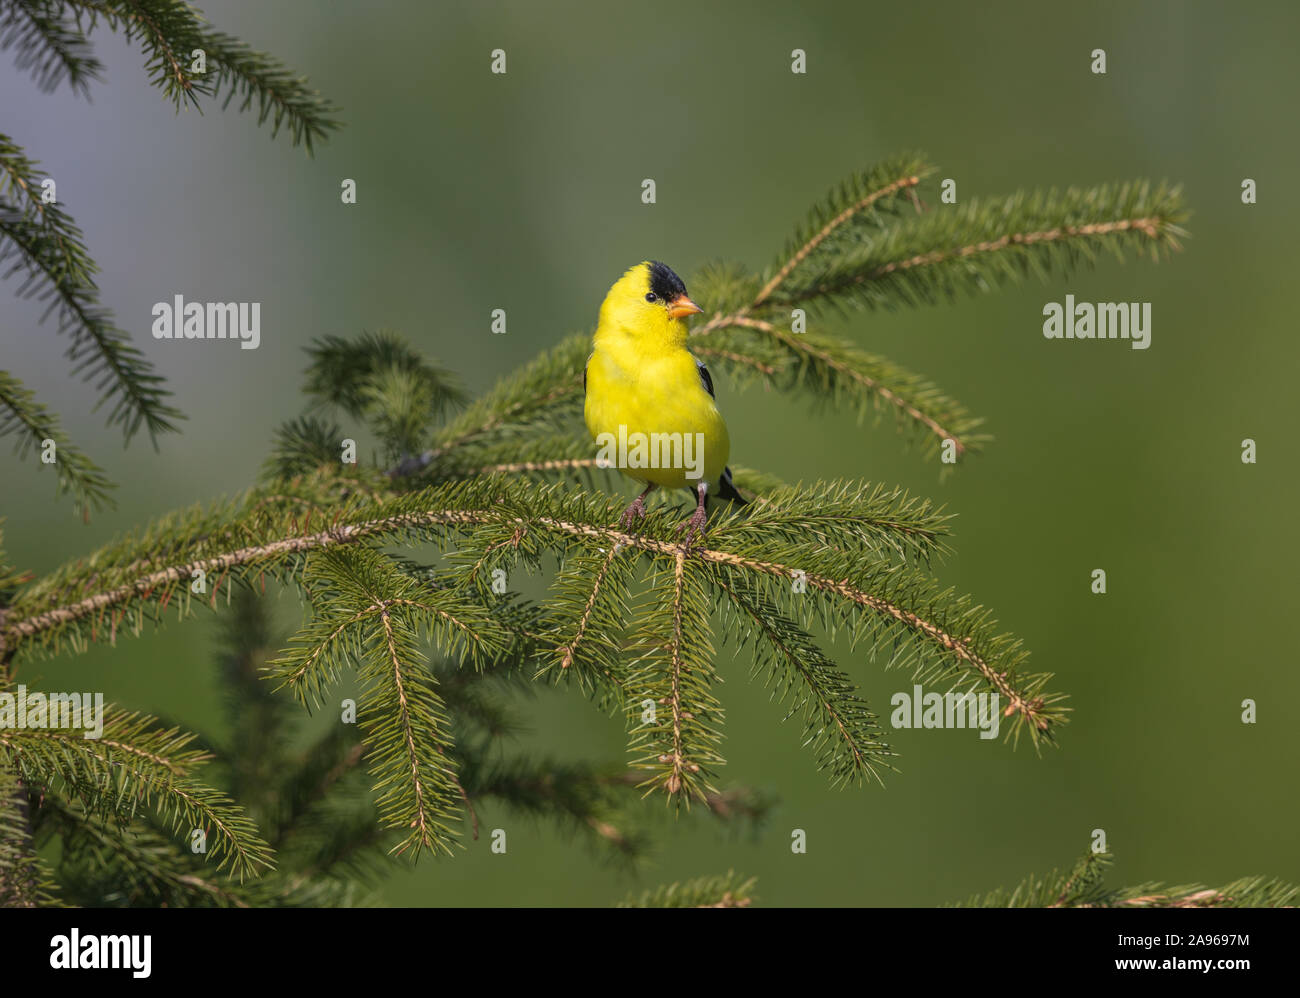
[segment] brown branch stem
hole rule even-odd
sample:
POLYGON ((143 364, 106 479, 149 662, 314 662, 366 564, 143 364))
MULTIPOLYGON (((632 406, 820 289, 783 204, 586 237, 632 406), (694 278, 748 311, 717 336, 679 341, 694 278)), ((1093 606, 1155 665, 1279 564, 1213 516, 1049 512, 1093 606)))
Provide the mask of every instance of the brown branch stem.
POLYGON ((761 306, 799 264, 805 259, 840 226, 881 198, 905 190, 912 191, 921 180, 916 175, 901 178, 878 190, 871 192, 832 219, 791 257, 787 262, 760 291, 747 311, 761 306))
POLYGON ((1136 229, 1153 239, 1158 237, 1163 220, 1157 217, 1144 217, 1136 219, 1127 219, 1076 226, 1061 226, 1047 230, 1019 233, 1009 233, 994 239, 946 250, 939 250, 898 261, 893 261, 839 283, 820 285, 805 295, 784 301, 787 304, 839 290, 897 272, 1001 250, 1009 246, 1027 246, 1042 242, 1054 242, 1066 239, 1102 235, 1136 229))
MULTIPOLYGON (((275 559, 322 548, 352 543, 404 529, 439 526, 466 527, 501 521, 501 512, 490 509, 450 509, 404 513, 250 547, 155 572, 130 583, 66 606, 47 611, 9 625, 4 634, 7 641, 18 643, 62 623, 77 620, 151 590, 161 584, 189 577, 196 567, 210 571, 275 559)), ((1041 730, 1047 730, 1048 720, 1040 714, 1042 703, 1037 700, 1026 700, 1008 683, 1005 675, 994 670, 964 639, 950 634, 918 614, 851 585, 849 581, 806 575, 807 584, 894 619, 931 640, 976 671, 1010 703, 1006 713, 1019 713, 1041 730)), ((542 517, 530 522, 519 518, 509 520, 515 530, 542 528, 628 547, 673 560, 686 557, 681 545, 609 527, 542 517)), ((714 563, 780 577, 790 577, 792 567, 714 548, 693 546, 689 555, 714 563)))

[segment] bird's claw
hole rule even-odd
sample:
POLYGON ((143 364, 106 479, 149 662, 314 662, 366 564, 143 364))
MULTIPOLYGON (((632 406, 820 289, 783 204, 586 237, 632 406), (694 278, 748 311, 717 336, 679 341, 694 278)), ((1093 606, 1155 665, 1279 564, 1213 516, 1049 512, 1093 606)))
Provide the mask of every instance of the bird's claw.
POLYGON ((646 513, 643 497, 637 497, 624 511, 620 517, 619 524, 622 529, 629 529, 639 520, 645 517, 646 513))
POLYGON ((676 529, 676 534, 681 534, 684 529, 687 533, 682 543, 686 549, 690 550, 696 538, 703 539, 704 535, 704 528, 707 521, 707 514, 703 506, 699 506, 689 519, 680 524, 676 529))

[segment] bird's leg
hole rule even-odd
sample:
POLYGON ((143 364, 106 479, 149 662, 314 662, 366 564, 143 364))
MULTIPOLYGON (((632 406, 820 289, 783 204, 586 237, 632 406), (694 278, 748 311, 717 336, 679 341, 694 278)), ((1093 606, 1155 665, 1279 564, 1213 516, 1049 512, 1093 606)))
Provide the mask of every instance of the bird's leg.
POLYGON ((707 519, 707 508, 706 510, 708 486, 707 482, 701 482, 697 489, 698 504, 696 510, 688 520, 679 525, 677 532, 686 531, 684 542, 685 547, 689 549, 696 536, 702 536, 707 519))
POLYGON ((624 529, 628 529, 638 520, 646 516, 645 505, 645 500, 648 495, 655 487, 654 483, 650 483, 624 511, 620 518, 619 524, 624 529))

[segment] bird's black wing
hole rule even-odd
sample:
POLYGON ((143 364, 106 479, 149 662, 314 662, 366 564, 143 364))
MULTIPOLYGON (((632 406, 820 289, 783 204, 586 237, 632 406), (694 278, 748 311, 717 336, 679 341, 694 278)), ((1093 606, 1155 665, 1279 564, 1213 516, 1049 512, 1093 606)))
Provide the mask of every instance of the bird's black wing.
POLYGON ((742 505, 746 505, 750 502, 736 489, 732 477, 731 469, 727 466, 723 472, 719 481, 718 497, 722 499, 737 502, 742 505))
POLYGON ((713 383, 709 372, 704 363, 696 359, 698 370, 703 387, 711 397, 716 398, 713 383))
POLYGON ((584 366, 583 377, 583 383, 584 397, 587 389, 587 368, 589 365, 591 357, 589 356, 588 360, 584 366))

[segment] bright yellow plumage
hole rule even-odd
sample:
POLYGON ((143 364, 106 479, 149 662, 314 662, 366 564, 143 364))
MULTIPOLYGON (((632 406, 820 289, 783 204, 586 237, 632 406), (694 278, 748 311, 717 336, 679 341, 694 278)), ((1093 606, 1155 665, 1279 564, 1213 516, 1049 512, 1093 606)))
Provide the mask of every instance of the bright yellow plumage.
MULTIPOLYGON (((730 446, 726 425, 714 402, 708 376, 688 349, 685 316, 701 310, 689 298, 679 277, 663 264, 647 261, 630 268, 611 288, 602 305, 585 376, 585 421, 597 445, 618 444, 612 455, 623 473, 652 487, 697 489, 704 482, 707 495, 736 495, 728 480, 723 482, 730 446), (645 445, 639 458, 634 450, 638 444, 645 445)), ((702 525, 704 495, 700 494, 700 516, 702 525)), ((634 516, 642 513, 638 501, 634 516)))

